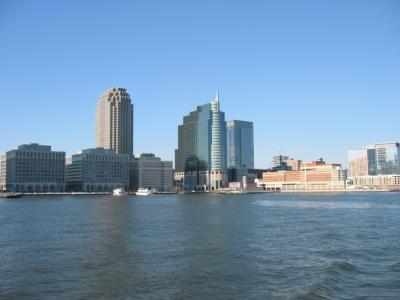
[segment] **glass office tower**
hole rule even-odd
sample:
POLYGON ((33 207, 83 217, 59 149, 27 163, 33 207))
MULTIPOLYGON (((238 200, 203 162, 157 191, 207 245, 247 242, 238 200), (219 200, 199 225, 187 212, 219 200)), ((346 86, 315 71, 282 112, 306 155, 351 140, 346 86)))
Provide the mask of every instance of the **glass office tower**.
POLYGON ((400 143, 382 143, 380 144, 374 144, 368 145, 362 149, 350 150, 349 152, 349 156, 350 176, 363 176, 367 175, 371 176, 380 175, 400 175, 400 162, 399 158, 400 154, 400 143))
POLYGON ((211 142, 211 104, 206 104, 197 107, 196 111, 191 112, 191 113, 183 118, 183 124, 178 126, 178 147, 175 151, 175 168, 176 172, 192 172, 205 171, 210 168, 211 156, 210 148, 211 142))
POLYGON ((236 120, 226 121, 227 129, 227 157, 228 168, 239 167, 250 168, 254 168, 254 137, 253 122, 242 121, 236 120))
MULTIPOLYGON (((400 143, 385 143, 381 144, 376 144, 368 146, 370 151, 375 153, 370 155, 375 157, 375 163, 373 167, 371 165, 371 168, 375 169, 376 175, 381 175, 400 174, 400 163, 399 159, 400 149, 400 143)), ((370 175, 375 175, 374 173, 370 175)))
POLYGON ((175 151, 175 180, 181 180, 181 188, 188 190, 210 190, 222 188, 227 184, 226 175, 226 136, 225 113, 220 110, 219 96, 217 91, 216 98, 210 103, 198 106, 196 110, 183 117, 183 124, 178 126, 178 147, 175 151))

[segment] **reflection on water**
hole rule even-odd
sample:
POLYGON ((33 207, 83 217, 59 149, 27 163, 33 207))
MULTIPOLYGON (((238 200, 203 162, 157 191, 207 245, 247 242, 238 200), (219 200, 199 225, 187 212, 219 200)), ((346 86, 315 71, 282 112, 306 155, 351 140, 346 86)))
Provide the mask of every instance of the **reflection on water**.
POLYGON ((357 193, 330 195, 298 195, 294 194, 264 195, 179 195, 117 198, 105 196, 24 197, 18 200, 0 200, 0 298, 8 299, 35 298, 232 298, 326 298, 330 299, 363 297, 396 299, 400 293, 400 198, 398 193, 357 193))

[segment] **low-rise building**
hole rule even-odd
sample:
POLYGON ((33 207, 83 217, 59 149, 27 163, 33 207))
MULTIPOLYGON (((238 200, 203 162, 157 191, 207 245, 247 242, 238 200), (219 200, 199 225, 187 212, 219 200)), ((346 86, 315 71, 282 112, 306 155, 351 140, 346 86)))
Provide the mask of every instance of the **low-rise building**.
POLYGON ((158 157, 153 154, 149 153, 143 153, 137 158, 133 159, 133 190, 136 191, 140 188, 148 188, 153 189, 160 192, 171 192, 173 189, 173 165, 172 161, 163 161, 158 157))
POLYGON ((353 189, 370 190, 384 190, 388 191, 393 190, 400 190, 400 175, 375 175, 371 176, 365 175, 367 176, 355 176, 351 178, 351 186, 349 186, 353 189))
POLYGON ((7 152, 1 159, 1 179, 5 185, 7 191, 16 192, 63 192, 65 188, 64 177, 65 152, 59 151, 52 151, 50 146, 41 145, 33 143, 26 145, 21 145, 16 149, 7 152))
POLYGON ((264 172, 262 180, 257 180, 258 187, 268 190, 291 191, 340 191, 345 189, 345 179, 342 178, 341 165, 339 164, 327 164, 322 160, 315 161, 308 163, 301 163, 299 170, 283 170, 272 172, 264 172))
POLYGON ((129 181, 129 163, 131 155, 127 154, 117 154, 113 149, 96 148, 83 150, 77 154, 73 155, 66 167, 66 187, 67 191, 76 192, 110 192, 116 188, 122 188, 128 191, 129 181))

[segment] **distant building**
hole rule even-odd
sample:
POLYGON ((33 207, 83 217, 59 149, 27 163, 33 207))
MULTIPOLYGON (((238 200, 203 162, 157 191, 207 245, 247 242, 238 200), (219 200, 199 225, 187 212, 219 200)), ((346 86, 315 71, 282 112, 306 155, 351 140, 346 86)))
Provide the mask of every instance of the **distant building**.
POLYGON ((125 88, 111 88, 102 93, 98 102, 96 110, 96 147, 101 147, 107 149, 113 149, 116 153, 133 155, 133 106, 129 95, 125 88))
POLYGON ((258 181, 258 186, 267 190, 292 191, 341 191, 345 189, 345 179, 341 177, 343 174, 340 164, 326 164, 323 160, 320 160, 309 163, 302 163, 299 170, 292 171, 290 170, 286 170, 271 172, 267 172, 263 173, 263 179, 258 181))
POLYGON ((398 189, 397 183, 400 172, 400 143, 396 142, 390 143, 380 143, 368 145, 360 149, 348 150, 349 178, 352 184, 351 188, 388 190, 389 189, 398 189))
POLYGON ((255 183, 255 179, 257 179, 253 176, 241 176, 243 177, 239 180, 235 181, 230 181, 229 184, 229 190, 234 191, 256 191, 257 189, 257 184, 255 183))
POLYGON ((347 180, 348 176, 348 169, 343 169, 342 167, 340 175, 341 179, 346 180, 347 180))
POLYGON ((350 177, 358 176, 389 175, 400 175, 400 143, 382 143, 378 144, 370 144, 361 149, 357 149, 348 151, 348 158, 350 174, 350 177))
POLYGON ((348 151, 349 174, 350 177, 357 176, 364 176, 368 175, 368 150, 366 149, 354 149, 356 150, 352 150, 348 151))
POLYGON ((131 156, 127 154, 117 154, 113 149, 96 148, 83 150, 78 154, 73 155, 70 163, 66 165, 66 190, 74 192, 110 192, 116 188, 122 188, 128 191, 129 181, 129 164, 131 156))
POLYGON ((1 156, 0 154, 0 192, 6 190, 6 154, 2 154, 1 156))
POLYGON ((228 177, 228 182, 237 181, 242 181, 242 177, 247 175, 248 168, 254 168, 254 150, 253 123, 245 121, 234 120, 226 122, 227 132, 227 155, 228 177))
POLYGON ((183 118, 183 124, 179 125, 178 130, 178 147, 175 152, 175 170, 174 179, 176 188, 180 190, 197 191, 216 190, 227 186, 226 139, 225 113, 220 110, 219 96, 217 91, 216 98, 210 103, 198 106, 196 110, 183 118))
POLYGON ((275 156, 273 156, 272 163, 272 167, 275 168, 283 165, 284 162, 288 159, 289 159, 289 156, 279 155, 275 156))
POLYGON ((246 176, 248 173, 248 169, 243 167, 244 168, 236 167, 232 167, 227 169, 228 178, 228 182, 234 182, 241 181, 243 176, 246 176))
POLYGON ((234 120, 226 122, 227 130, 227 167, 230 168, 234 167, 239 168, 243 167, 246 168, 254 168, 254 133, 253 122, 234 120))
POLYGON ((51 150, 51 146, 46 146, 33 143, 28 145, 21 145, 16 149, 7 152, 1 159, 1 175, 4 186, 4 181, 7 190, 13 192, 63 192, 65 188, 64 179, 65 152, 51 150))
POLYGON ((251 176, 257 179, 262 179, 262 175, 265 171, 266 172, 270 171, 270 169, 260 169, 252 168, 254 169, 249 169, 247 170, 248 176, 251 176))
POLYGON ((273 156, 272 163, 273 167, 272 168, 273 171, 286 170, 291 170, 295 171, 300 169, 300 166, 302 161, 301 160, 297 160, 288 156, 283 155, 273 156))
POLYGON ((136 191, 140 188, 147 188, 154 189, 161 192, 171 192, 173 189, 173 165, 172 161, 163 161, 159 158, 152 154, 146 153, 142 153, 139 158, 135 158, 133 164, 133 190, 136 191))
POLYGON ((400 174, 400 143, 388 143, 374 144, 366 146, 368 153, 368 175, 385 175, 400 174))
POLYGON ((300 170, 301 162, 302 162, 301 160, 297 160, 292 158, 287 158, 289 159, 284 160, 284 164, 285 162, 288 169, 289 170, 295 171, 300 170))
POLYGON ((356 176, 351 179, 353 187, 357 189, 370 190, 387 190, 400 191, 400 175, 375 175, 373 176, 356 176))

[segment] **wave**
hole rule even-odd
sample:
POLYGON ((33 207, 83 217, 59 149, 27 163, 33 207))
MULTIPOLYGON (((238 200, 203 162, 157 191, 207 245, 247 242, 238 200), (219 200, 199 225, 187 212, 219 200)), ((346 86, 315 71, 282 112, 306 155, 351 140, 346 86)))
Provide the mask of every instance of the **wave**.
POLYGON ((345 291, 345 287, 341 283, 341 276, 345 273, 356 273, 360 272, 359 268, 355 265, 347 261, 334 261, 329 263, 325 267, 325 272, 321 276, 317 277, 312 281, 305 284, 304 289, 294 298, 301 299, 336 299, 340 295, 344 293, 348 293, 348 291, 345 291))
POLYGON ((390 265, 389 268, 390 271, 399 272, 400 272, 400 261, 396 262, 390 265))
POLYGON ((359 268, 355 265, 347 261, 333 261, 328 267, 328 271, 333 273, 350 272, 358 272, 359 270, 359 268))

